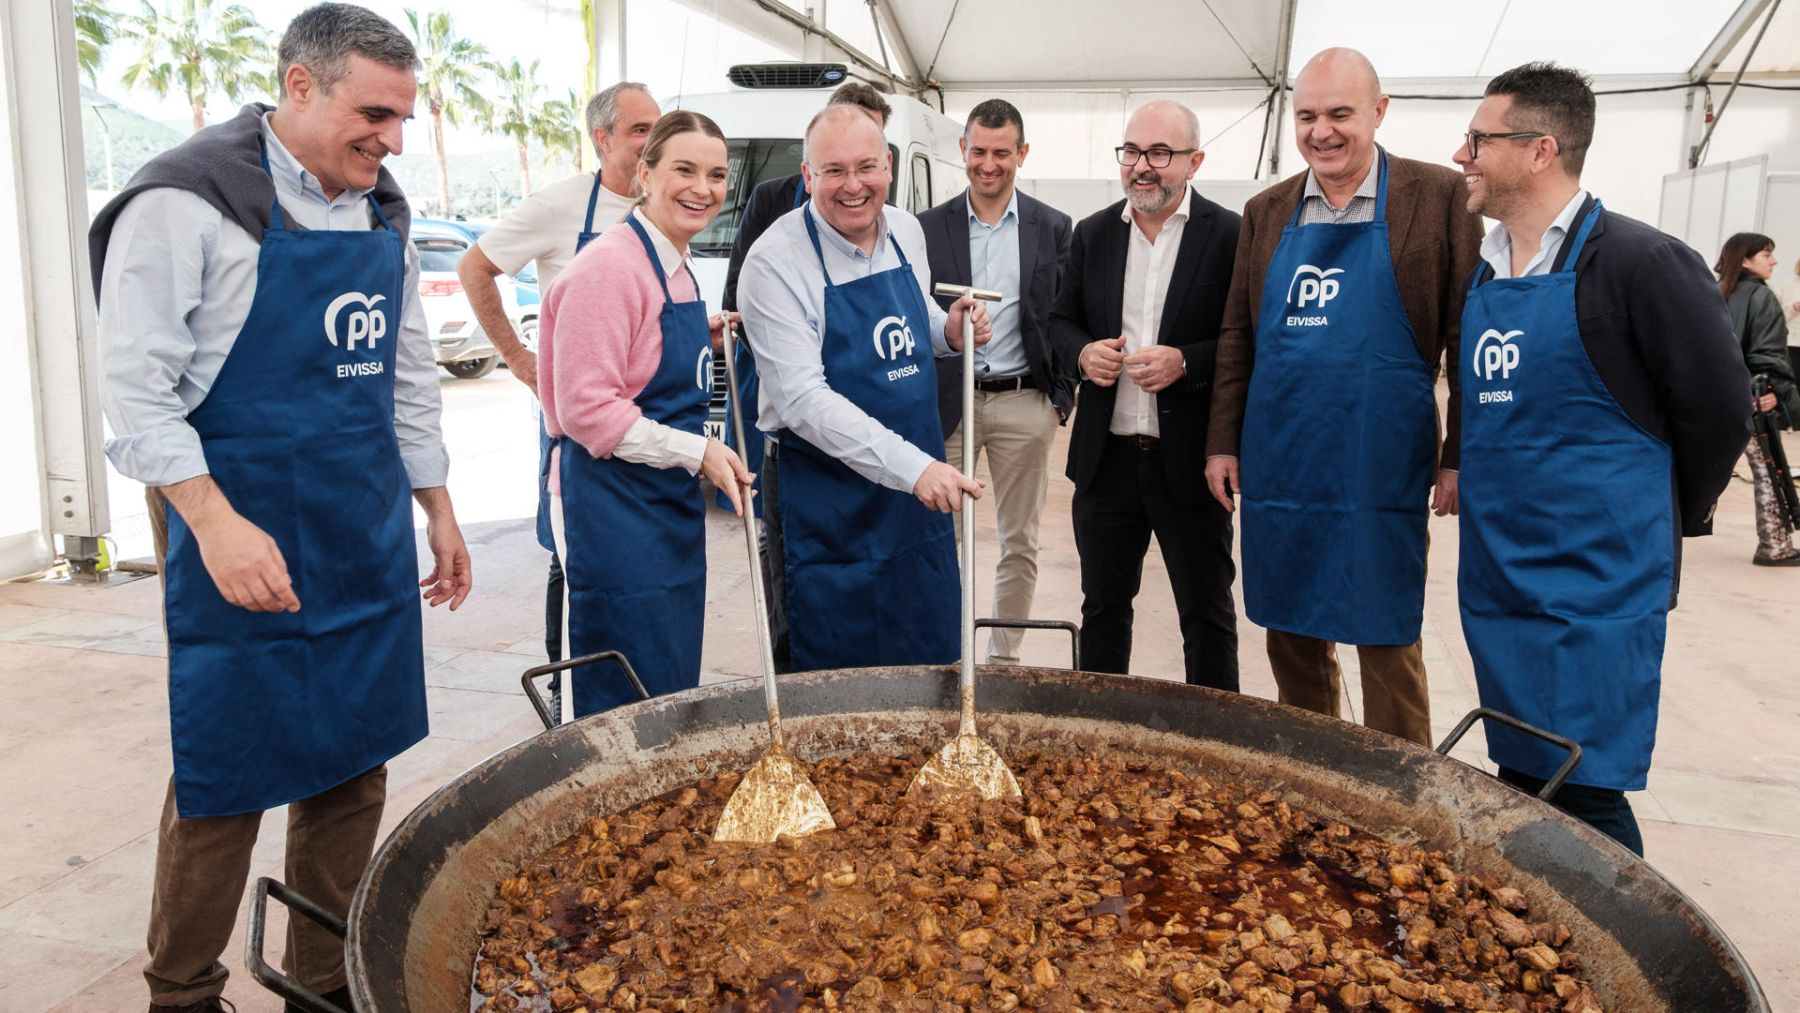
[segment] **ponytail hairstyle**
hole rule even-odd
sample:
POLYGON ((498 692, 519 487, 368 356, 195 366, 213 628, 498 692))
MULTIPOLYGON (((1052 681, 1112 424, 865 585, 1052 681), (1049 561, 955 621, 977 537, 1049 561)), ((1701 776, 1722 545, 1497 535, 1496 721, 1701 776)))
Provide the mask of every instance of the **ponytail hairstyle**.
POLYGON ((1719 278, 1720 291, 1728 300, 1745 275, 1744 261, 1766 251, 1773 251, 1775 244, 1770 237, 1758 233, 1742 232, 1733 235, 1727 240, 1713 269, 1719 278))
MULTIPOLYGON (((664 114, 656 122, 650 131, 640 157, 640 165, 652 168, 660 164, 668 143, 675 137, 686 133, 699 132, 725 143, 726 137, 714 120, 704 114, 690 110, 675 110, 664 114)), ((633 209, 643 206, 648 201, 648 194, 640 192, 633 205, 633 209)))

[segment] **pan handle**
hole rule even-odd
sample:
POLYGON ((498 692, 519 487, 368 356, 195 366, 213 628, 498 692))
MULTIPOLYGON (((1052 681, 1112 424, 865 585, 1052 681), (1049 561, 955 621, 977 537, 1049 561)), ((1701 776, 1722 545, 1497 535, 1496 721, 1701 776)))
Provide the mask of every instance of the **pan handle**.
POLYGON ((268 877, 259 877, 256 882, 247 931, 245 966, 254 980, 287 1001, 289 1005, 313 1013, 350 1013, 268 965, 264 956, 268 899, 272 896, 289 908, 290 912, 305 917, 342 939, 348 935, 346 923, 307 898, 280 882, 268 877))
POLYGON ((558 722, 557 716, 552 714, 548 702, 534 683, 536 679, 585 665, 608 661, 614 661, 624 673, 640 700, 647 700, 651 697, 632 666, 622 653, 615 651, 603 651, 564 661, 550 663, 532 668, 524 672, 521 677, 521 686, 546 729, 554 728, 558 722))
POLYGON ((1488 719, 1566 750, 1570 755, 1536 795, 1540 800, 1549 801, 1577 767, 1582 757, 1582 747, 1577 742, 1534 726, 1512 716, 1487 707, 1478 707, 1466 714, 1437 747, 1436 753, 1447 755, 1453 747, 1479 719, 1488 719))
POLYGON ((1053 620, 982 618, 975 622, 976 629, 991 628, 1029 630, 1063 630, 1070 634, 1072 640, 1071 669, 1080 670, 1080 629, 1074 622, 1053 620))

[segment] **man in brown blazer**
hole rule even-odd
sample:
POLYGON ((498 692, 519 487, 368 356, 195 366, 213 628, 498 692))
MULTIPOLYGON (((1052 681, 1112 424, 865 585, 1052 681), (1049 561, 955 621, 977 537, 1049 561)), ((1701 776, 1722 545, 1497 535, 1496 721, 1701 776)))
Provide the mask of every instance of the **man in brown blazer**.
POLYGON ((1309 169, 1253 197, 1246 207, 1220 339, 1207 447, 1206 477, 1213 496, 1229 510, 1242 493, 1241 544, 1246 614, 1267 629, 1268 652, 1282 702, 1338 717, 1342 692, 1335 644, 1357 645, 1367 725, 1427 745, 1430 741, 1429 704, 1420 647, 1428 503, 1440 516, 1455 511, 1458 397, 1455 369, 1462 297, 1479 257, 1480 221, 1465 209, 1465 184, 1452 169, 1391 156, 1374 142, 1389 102, 1368 59, 1352 49, 1331 49, 1314 56, 1295 81, 1294 137, 1309 169), (1448 417, 1441 447, 1433 386, 1446 355, 1450 364, 1448 417))

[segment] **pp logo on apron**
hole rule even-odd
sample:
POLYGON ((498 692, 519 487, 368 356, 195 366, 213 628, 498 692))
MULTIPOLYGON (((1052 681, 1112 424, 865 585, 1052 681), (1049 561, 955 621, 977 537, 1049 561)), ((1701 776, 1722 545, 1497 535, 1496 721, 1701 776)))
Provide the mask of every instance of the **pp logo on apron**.
MULTIPOLYGON (((333 347, 341 347, 347 352, 355 352, 360 342, 366 352, 372 353, 376 343, 387 334, 387 314, 377 305, 387 300, 383 294, 369 295, 355 290, 338 295, 326 308, 323 321, 326 337, 333 347)), ((384 363, 377 358, 336 364, 335 373, 338 378, 379 375, 385 372, 384 363)))
POLYGON ((714 369, 714 355, 710 343, 703 347, 697 357, 695 376, 696 387, 710 395, 712 389, 714 369))
MULTIPOLYGON (((878 322, 873 331, 873 340, 876 356, 885 361, 911 360, 916 350, 915 340, 904 316, 886 316, 878 322)), ((912 362, 905 362, 895 368, 887 371, 887 381, 892 382, 920 373, 919 366, 912 362)))
MULTIPOLYGON (((1490 327, 1479 336, 1472 357, 1472 368, 1476 376, 1487 382, 1509 380, 1520 364, 1521 354, 1520 345, 1513 341, 1525 333, 1521 330, 1509 330, 1504 332, 1490 327)), ((1478 404, 1508 403, 1513 401, 1513 390, 1509 388, 1479 391, 1478 404)))
POLYGON ((1286 322, 1289 327, 1320 326, 1328 323, 1329 319, 1322 314, 1326 304, 1338 296, 1343 278, 1336 277, 1347 273, 1343 267, 1322 268, 1304 263, 1296 267, 1288 288, 1288 303, 1293 306, 1296 315, 1290 315, 1286 322), (1313 305, 1315 316, 1304 315, 1310 301, 1313 305))

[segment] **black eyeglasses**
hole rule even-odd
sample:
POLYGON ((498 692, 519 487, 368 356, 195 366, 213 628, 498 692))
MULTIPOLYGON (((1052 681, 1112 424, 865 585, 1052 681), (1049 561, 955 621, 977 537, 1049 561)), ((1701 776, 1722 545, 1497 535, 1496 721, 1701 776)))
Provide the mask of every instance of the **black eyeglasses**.
POLYGON ((1118 163, 1127 167, 1136 165, 1141 159, 1146 161, 1151 168, 1164 168, 1170 165, 1174 156, 1190 154, 1200 150, 1196 148, 1170 149, 1159 145, 1148 149, 1141 149, 1133 145, 1124 145, 1114 149, 1118 163))
POLYGON ((1496 139, 1510 140, 1515 139, 1526 139, 1544 137, 1554 137, 1546 132, 1526 131, 1500 132, 1489 132, 1470 129, 1465 134, 1465 141, 1468 147, 1471 161, 1475 160, 1478 156, 1480 143, 1485 140, 1496 139))

